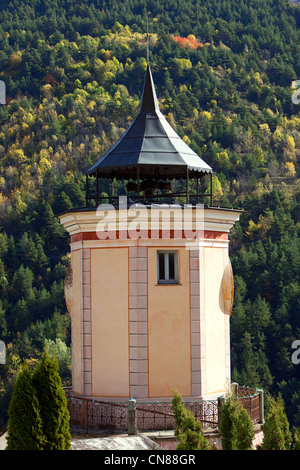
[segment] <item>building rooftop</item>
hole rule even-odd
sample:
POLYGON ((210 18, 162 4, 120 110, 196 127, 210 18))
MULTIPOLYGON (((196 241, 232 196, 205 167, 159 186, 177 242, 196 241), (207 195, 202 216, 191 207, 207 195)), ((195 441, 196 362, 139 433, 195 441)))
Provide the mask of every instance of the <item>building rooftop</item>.
POLYGON ((212 168, 203 161, 177 134, 170 125, 160 110, 154 84, 149 63, 146 70, 143 93, 140 111, 128 129, 108 152, 103 156, 87 171, 88 176, 98 173, 99 177, 134 179, 154 178, 158 180, 187 178, 187 172, 192 176, 207 174, 212 172, 212 168))

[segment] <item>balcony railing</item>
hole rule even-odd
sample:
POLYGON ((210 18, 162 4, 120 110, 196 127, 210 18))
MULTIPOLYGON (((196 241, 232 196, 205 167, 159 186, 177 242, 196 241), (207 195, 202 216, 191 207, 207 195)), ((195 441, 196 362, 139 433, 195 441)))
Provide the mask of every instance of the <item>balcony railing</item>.
MULTIPOLYGON (((126 432, 128 428, 128 402, 124 401, 120 402, 114 401, 72 396, 71 391, 66 391, 71 427, 77 426, 84 429, 88 434, 89 430, 102 429, 115 430, 126 432)), ((171 401, 144 402, 138 401, 136 404, 136 414, 137 430, 144 431, 169 430, 176 428, 171 401)), ((220 406, 226 397, 220 397, 215 400, 183 400, 185 407, 193 413, 196 419, 200 420, 204 430, 218 430, 220 406)), ((251 420, 255 424, 263 421, 263 391, 247 387, 242 387, 235 384, 234 389, 234 397, 248 410, 251 420)))

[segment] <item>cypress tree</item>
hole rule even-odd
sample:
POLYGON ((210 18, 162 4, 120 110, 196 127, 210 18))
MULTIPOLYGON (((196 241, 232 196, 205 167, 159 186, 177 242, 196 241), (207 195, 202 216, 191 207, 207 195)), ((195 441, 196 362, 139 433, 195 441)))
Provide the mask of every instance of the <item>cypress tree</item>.
POLYGON ((39 405, 35 390, 32 383, 32 375, 27 365, 24 365, 21 370, 18 376, 13 390, 8 412, 8 429, 7 450, 44 450, 45 438, 42 428, 42 422, 39 409, 39 405))
POLYGON ((252 450, 252 443, 255 434, 253 424, 251 420, 250 416, 248 412, 244 407, 240 407, 239 411, 237 431, 237 450, 252 450))
POLYGON ((269 397, 265 422, 263 426, 264 437, 263 442, 261 448, 263 450, 290 450, 292 437, 289 428, 289 423, 286 415, 284 409, 284 404, 280 394, 277 400, 273 397, 269 397))
POLYGON ((61 383, 61 379, 59 375, 57 360, 49 355, 47 348, 42 357, 39 365, 34 372, 33 377, 33 383, 36 389, 40 407, 43 430, 47 440, 45 450, 68 450, 71 448, 69 426, 69 415, 67 407, 67 401, 61 383))
POLYGON ((175 434, 179 439, 179 443, 176 450, 211 450, 212 448, 209 442, 204 435, 202 426, 200 421, 196 419, 190 410, 186 409, 183 404, 181 395, 175 391, 174 393, 174 397, 172 400, 172 407, 174 412, 174 416, 177 429, 176 428, 175 434))
POLYGON ((222 446, 223 450, 252 450, 252 443, 254 436, 254 428, 250 416, 246 409, 242 407, 234 397, 230 396, 226 398, 226 399, 221 409, 221 416, 220 429, 222 446))
POLYGON ((291 448, 294 450, 300 450, 300 429, 298 428, 297 428, 294 433, 293 447, 291 448))
POLYGON ((236 401, 230 396, 228 396, 225 401, 222 405, 220 413, 220 429, 222 448, 224 450, 237 450, 237 434, 238 412, 238 405, 236 401))

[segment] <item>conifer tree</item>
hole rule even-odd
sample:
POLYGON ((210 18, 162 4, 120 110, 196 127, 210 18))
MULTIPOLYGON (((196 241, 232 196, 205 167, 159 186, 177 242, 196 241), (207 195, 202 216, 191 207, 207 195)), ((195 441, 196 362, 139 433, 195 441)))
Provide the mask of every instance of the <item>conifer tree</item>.
POLYGON ((298 428, 297 428, 294 433, 294 440, 292 449, 295 450, 300 450, 300 429, 298 428))
POLYGON ((174 413, 175 422, 177 428, 175 432, 179 439, 179 443, 176 450, 211 450, 212 448, 208 440, 205 438, 202 427, 201 422, 196 419, 190 410, 186 409, 183 404, 181 395, 176 391, 174 391, 174 396, 172 400, 172 406, 174 413))
POLYGON ((8 429, 7 450, 44 450, 45 438, 42 428, 42 422, 40 414, 39 405, 35 390, 32 383, 32 375, 27 365, 24 365, 18 376, 13 390, 8 412, 8 429))
POLYGON ((261 448, 263 450, 290 450, 291 442, 292 438, 291 433, 289 429, 289 424, 284 408, 284 404, 281 395, 279 395, 277 400, 273 397, 269 397, 265 422, 263 426, 264 439, 261 448))
POLYGON ((237 434, 238 412, 238 405, 231 396, 228 396, 222 405, 220 412, 220 426, 219 428, 221 436, 222 450, 237 450, 237 434))
POLYGON ((245 408, 243 408, 233 396, 228 396, 222 406, 221 411, 221 417, 220 428, 222 447, 223 450, 252 450, 252 443, 254 436, 254 429, 249 414, 245 408))
POLYGON ((61 379, 58 372, 58 364, 56 359, 50 356, 46 348, 39 365, 34 372, 33 377, 33 383, 36 389, 40 407, 43 430, 47 440, 45 450, 68 450, 71 448, 69 426, 69 415, 67 407, 67 401, 61 385, 61 379))
POLYGON ((237 446, 238 450, 252 450, 252 444, 254 437, 254 428, 250 416, 248 412, 244 407, 240 407, 239 412, 238 426, 237 433, 237 446))

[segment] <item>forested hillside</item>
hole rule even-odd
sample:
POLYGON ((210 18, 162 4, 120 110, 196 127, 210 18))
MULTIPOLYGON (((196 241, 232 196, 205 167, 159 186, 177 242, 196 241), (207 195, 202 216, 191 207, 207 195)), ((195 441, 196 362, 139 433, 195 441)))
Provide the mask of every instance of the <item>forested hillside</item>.
MULTIPOLYGON (((33 365, 41 355, 45 341, 56 350, 62 376, 66 384, 70 378, 70 322, 64 301, 63 282, 69 259, 69 238, 53 214, 85 204, 85 172, 122 134, 138 111, 146 64, 146 19, 148 10, 150 38, 150 62, 162 112, 181 137, 214 169, 214 204, 244 209, 245 213, 231 234, 231 257, 235 278, 235 301, 231 319, 231 336, 233 380, 245 385, 259 387, 273 394, 282 392, 291 424, 300 426, 300 366, 292 363, 292 342, 300 339, 300 185, 299 151, 300 133, 300 106, 292 102, 292 82, 300 78, 300 9, 285 0, 119 0, 76 1, 72 0, 15 0, 10 2, 0 1, 0 78, 7 86, 7 104, 0 107, 0 337, 7 345, 7 365, 0 365, 0 426, 5 423, 7 407, 16 370, 26 357, 33 365)), ((103 182, 101 192, 108 193, 107 183, 103 182)))

